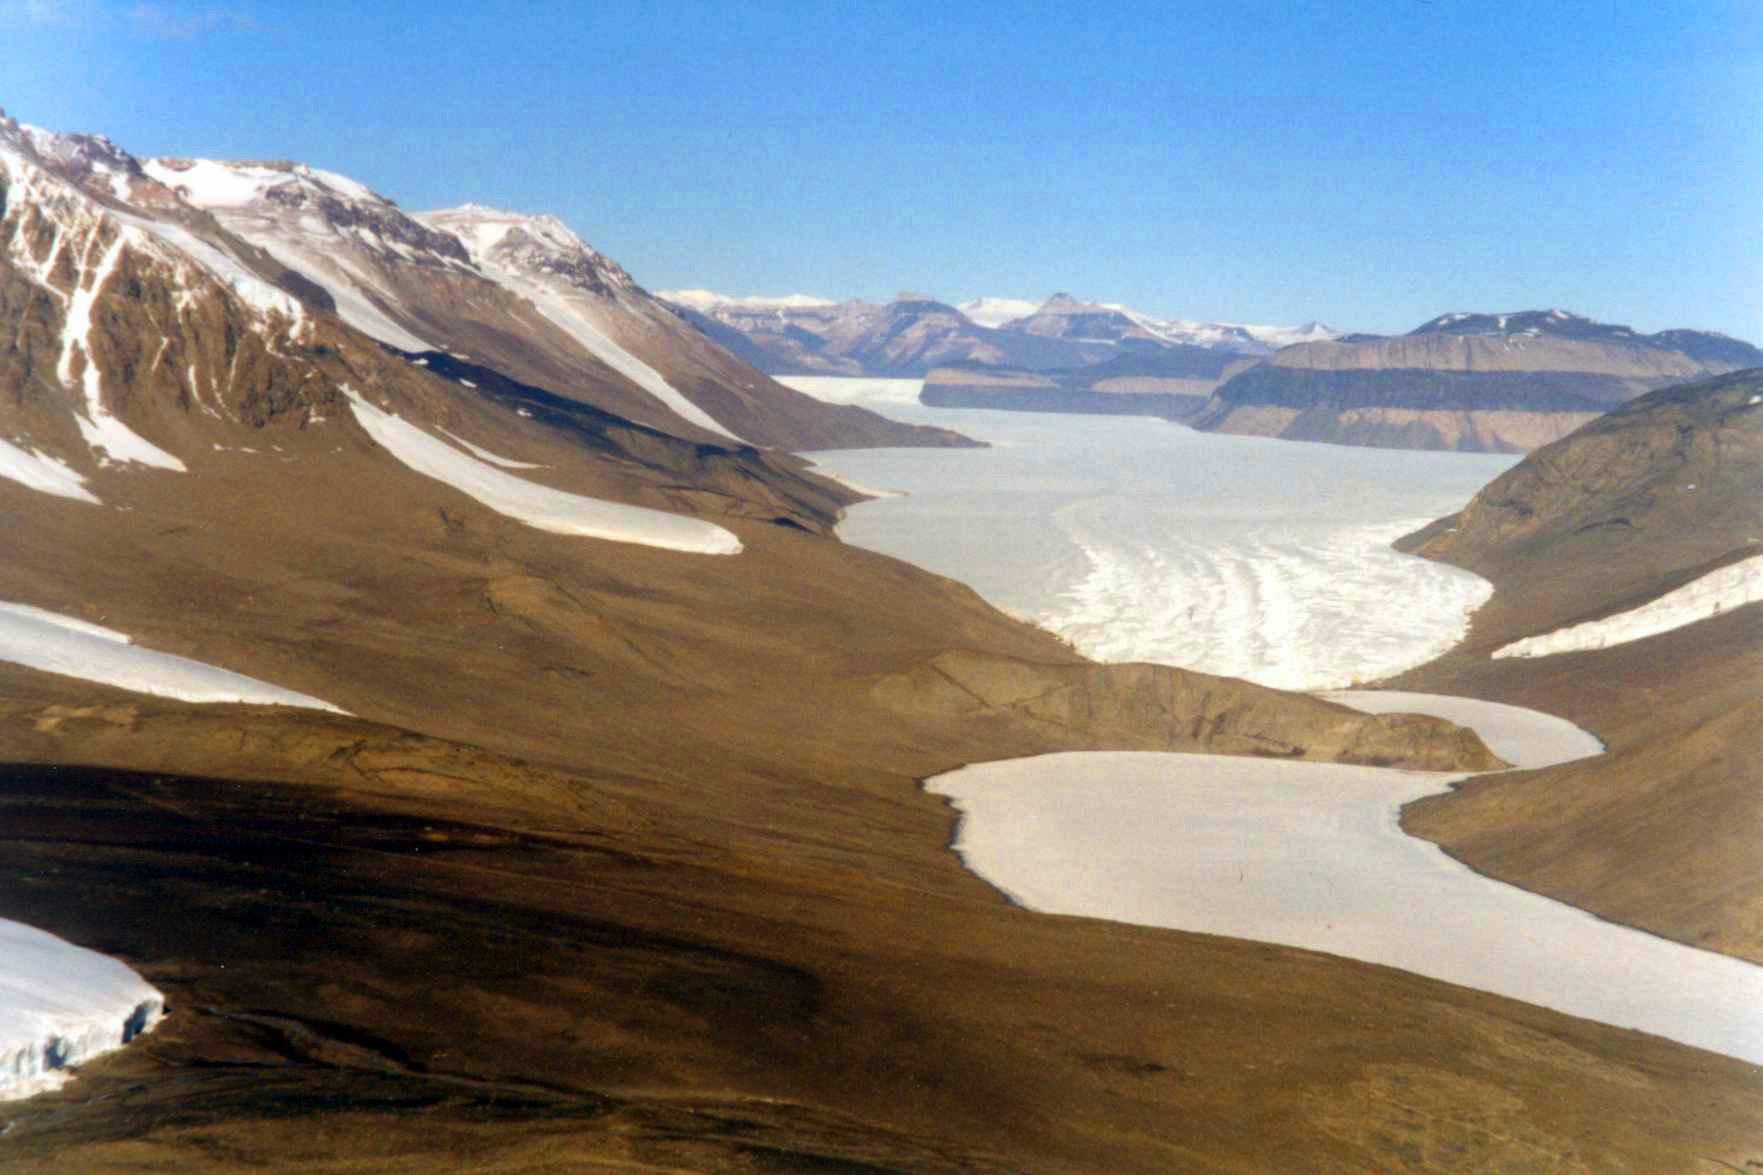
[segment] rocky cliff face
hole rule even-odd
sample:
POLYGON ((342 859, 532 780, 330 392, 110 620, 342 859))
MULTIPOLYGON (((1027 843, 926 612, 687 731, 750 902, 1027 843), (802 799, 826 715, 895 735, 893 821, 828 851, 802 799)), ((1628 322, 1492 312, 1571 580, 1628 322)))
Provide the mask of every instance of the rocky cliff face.
POLYGON ((1558 439, 1612 406, 1651 389, 1732 369, 1755 353, 1752 363, 1763 363, 1763 353, 1724 336, 1682 331, 1646 336, 1555 310, 1503 315, 1448 314, 1395 338, 1352 338, 1288 347, 1221 385, 1208 407, 1191 421, 1196 427, 1217 431, 1394 447, 1522 452, 1558 439))

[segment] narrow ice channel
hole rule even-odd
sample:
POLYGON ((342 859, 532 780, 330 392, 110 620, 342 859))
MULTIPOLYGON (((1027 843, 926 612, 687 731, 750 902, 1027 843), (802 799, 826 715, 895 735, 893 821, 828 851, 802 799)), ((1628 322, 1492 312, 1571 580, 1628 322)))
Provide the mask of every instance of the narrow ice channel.
MULTIPOLYGON (((1279 943, 1379 963, 1763 1064, 1763 968, 1601 920, 1584 911, 1481 876, 1398 826, 1403 804, 1444 790, 1460 776, 1341 765, 1191 754, 1069 753, 972 765, 928 780, 927 791, 947 797, 962 816, 955 848, 969 868, 1030 909, 1279 943)), ((1366 709, 1430 712, 1474 727, 1497 754, 1521 766, 1540 766, 1598 752, 1592 736, 1546 714, 1460 698, 1352 693, 1334 699, 1366 709)))

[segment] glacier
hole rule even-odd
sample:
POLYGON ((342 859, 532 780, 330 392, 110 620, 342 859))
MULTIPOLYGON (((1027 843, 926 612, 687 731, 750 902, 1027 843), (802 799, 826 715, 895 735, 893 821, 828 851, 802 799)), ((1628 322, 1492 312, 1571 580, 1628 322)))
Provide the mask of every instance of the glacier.
POLYGON ((93 1057, 119 1048, 156 1026, 166 1009, 164 996, 125 964, 19 922, 0 918, 0 1101, 23 1098, 55 1088, 68 1081, 75 1067, 93 1057))
POLYGON ((1393 551, 1391 540, 1459 507, 1515 460, 1514 456, 1369 449, 1200 433, 1159 419, 935 409, 913 403, 919 381, 784 377, 785 384, 822 399, 879 408, 900 419, 953 427, 992 444, 985 450, 844 450, 813 454, 821 469, 853 484, 903 495, 851 507, 839 530, 844 539, 964 581, 995 605, 1052 630, 1087 655, 1104 661, 1154 661, 1290 689, 1335 688, 1386 676, 1438 656, 1456 642, 1492 587, 1471 572, 1393 551))

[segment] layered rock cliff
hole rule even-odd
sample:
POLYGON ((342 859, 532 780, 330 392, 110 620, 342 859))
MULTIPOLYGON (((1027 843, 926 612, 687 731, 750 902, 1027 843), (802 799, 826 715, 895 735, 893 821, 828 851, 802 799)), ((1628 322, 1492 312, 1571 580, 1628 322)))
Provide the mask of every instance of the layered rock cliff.
POLYGON ((1387 447, 1524 452, 1558 439, 1614 405, 1652 389, 1763 362, 1763 353, 1741 342, 1705 332, 1673 331, 1647 336, 1556 310, 1503 315, 1446 314, 1401 337, 1351 338, 1290 346, 1222 384, 1192 425, 1207 430, 1387 447))

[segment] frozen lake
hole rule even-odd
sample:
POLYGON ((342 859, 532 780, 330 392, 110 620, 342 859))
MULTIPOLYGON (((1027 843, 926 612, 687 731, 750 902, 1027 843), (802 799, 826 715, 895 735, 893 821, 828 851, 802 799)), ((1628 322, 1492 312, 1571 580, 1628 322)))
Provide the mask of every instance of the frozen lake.
POLYGON ((853 507, 839 531, 845 541, 896 556, 966 582, 995 604, 1054 630, 1096 659, 1156 661, 1296 689, 1340 687, 1386 675, 1432 658, 1454 644, 1490 588, 1468 572, 1392 552, 1390 540, 1463 506, 1476 490, 1515 463, 1511 456, 1380 450, 1205 434, 1155 419, 931 409, 916 404, 918 382, 788 377, 784 382, 816 395, 875 408, 897 418, 949 427, 994 444, 990 450, 864 450, 814 455, 826 470, 860 487, 905 494, 853 507))
MULTIPOLYGON (((1030 909, 1286 944, 1383 964, 1763 1064, 1763 968, 1604 921, 1584 911, 1476 874, 1431 843, 1402 833, 1397 819, 1402 804, 1445 790, 1456 776, 1334 764, 1188 754, 1070 753, 971 765, 927 781, 927 790, 946 797, 963 814, 955 847, 968 867, 1030 909)), ((1473 726, 1501 757, 1522 766, 1539 766, 1596 752, 1598 743, 1566 722, 1532 711, 1463 699, 1369 693, 1337 698, 1364 708, 1428 712, 1473 726)))

